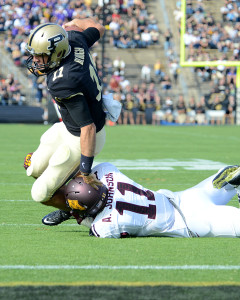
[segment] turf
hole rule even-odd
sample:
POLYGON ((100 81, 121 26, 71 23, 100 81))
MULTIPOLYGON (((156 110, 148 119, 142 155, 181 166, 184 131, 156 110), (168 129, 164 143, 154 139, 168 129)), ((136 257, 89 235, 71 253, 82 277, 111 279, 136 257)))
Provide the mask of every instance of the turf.
MULTIPOLYGON (((192 295, 192 299, 198 299, 199 291, 204 295, 212 290, 212 295, 219 295, 218 299, 223 299, 232 293, 231 300, 236 296, 236 290, 233 286, 239 287, 240 270, 239 265, 239 239, 210 238, 198 239, 144 238, 135 238, 119 240, 106 240, 88 236, 88 230, 75 224, 74 219, 56 227, 48 227, 41 224, 41 217, 55 209, 46 207, 31 200, 30 192, 33 179, 26 176, 23 167, 23 161, 26 154, 35 150, 38 145, 40 137, 49 126, 37 125, 24 125, 0 124, 0 174, 0 210, 1 214, 0 227, 1 236, 0 251, 0 299, 29 299, 28 295, 35 295, 32 299, 39 299, 35 294, 38 286, 67 285, 75 287, 70 294, 74 296, 77 292, 89 291, 88 297, 85 293, 85 299, 107 299, 108 295, 104 295, 103 290, 122 295, 114 299, 149 299, 156 299, 159 294, 163 295, 167 291, 170 296, 175 292, 175 299, 186 299, 186 293, 192 295), (216 266, 216 269, 198 268, 183 269, 176 266, 216 266), (218 266, 235 266, 236 268, 219 269, 218 266), (142 289, 144 285, 150 286, 144 292, 142 289), (101 286, 110 286, 107 290, 101 286), (122 287, 117 292, 115 287, 122 287), (206 285, 208 289, 201 290, 206 285), (216 294, 217 287, 220 294, 216 294), (152 289, 152 296, 148 295, 152 289), (10 285, 15 289, 9 289, 10 285)), ((239 126, 115 126, 107 128, 107 140, 104 150, 96 157, 96 161, 115 161, 121 159, 134 161, 139 160, 158 160, 186 162, 193 160, 204 160, 228 164, 240 164, 239 149, 240 143, 239 126)), ((199 170, 189 170, 179 163, 170 170, 121 170, 127 175, 147 188, 155 190, 162 188, 170 189, 174 191, 187 188, 199 182, 217 171, 206 168, 199 170)), ((48 287, 49 291, 40 288, 38 295, 42 291, 42 298, 50 296, 54 300, 52 288, 48 287)), ((61 288, 63 296, 70 287, 61 288)), ((238 206, 237 199, 233 199, 231 205, 238 206)), ((61 299, 79 299, 68 296, 61 299)))

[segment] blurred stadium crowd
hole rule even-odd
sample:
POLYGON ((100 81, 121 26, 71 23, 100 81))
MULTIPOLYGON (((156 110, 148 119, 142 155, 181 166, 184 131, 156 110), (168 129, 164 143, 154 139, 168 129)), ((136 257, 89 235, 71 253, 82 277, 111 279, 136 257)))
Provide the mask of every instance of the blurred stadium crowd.
MULTIPOLYGON (((49 97, 44 77, 35 78, 33 75, 29 74, 24 66, 27 56, 25 48, 27 38, 31 30, 41 23, 50 22, 62 24, 75 17, 83 18, 96 15, 101 21, 104 15, 108 47, 117 53, 115 59, 111 59, 106 55, 103 67, 98 50, 101 45, 95 44, 92 50, 92 54, 103 83, 103 93, 114 93, 114 98, 120 101, 123 106, 122 113, 119 119, 118 124, 223 124, 234 124, 235 120, 236 100, 236 67, 210 67, 192 68, 192 72, 196 75, 201 85, 206 83, 211 87, 208 93, 201 95, 197 98, 193 95, 177 94, 173 95, 172 91, 179 86, 179 78, 180 74, 179 57, 174 48, 172 29, 163 30, 159 25, 158 17, 148 10, 148 0, 105 0, 105 8, 103 12, 103 0, 78 0, 74 1, 64 0, 34 0, 30 1, 14 0, 0 0, 0 38, 1 47, 12 60, 17 68, 21 68, 22 72, 29 77, 34 93, 34 99, 31 104, 38 105, 45 107, 49 97), (163 68, 163 62, 158 58, 154 65, 144 64, 144 58, 140 74, 136 74, 136 80, 131 80, 126 73, 126 64, 123 58, 118 55, 118 49, 141 49, 143 56, 147 54, 149 47, 159 47, 161 43, 167 62, 167 68, 163 68)), ((186 33, 184 39, 187 51, 187 61, 225 60, 239 61, 240 53, 240 0, 224 0, 220 9, 221 22, 215 20, 213 15, 205 7, 206 0, 187 0, 187 8, 186 33)), ((0 105, 28 105, 18 79, 12 73, 7 76, 0 75, 0 105)), ((181 7, 181 1, 176 0, 173 15, 180 31, 181 7)))

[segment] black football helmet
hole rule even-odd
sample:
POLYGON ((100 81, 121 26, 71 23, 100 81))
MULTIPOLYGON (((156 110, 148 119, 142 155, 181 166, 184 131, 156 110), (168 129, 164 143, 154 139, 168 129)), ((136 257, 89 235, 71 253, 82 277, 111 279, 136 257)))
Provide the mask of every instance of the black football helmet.
POLYGON ((104 207, 107 201, 107 197, 108 191, 107 187, 104 185, 98 187, 99 189, 97 190, 90 185, 85 183, 82 177, 75 177, 71 179, 65 187, 65 196, 67 204, 73 211, 77 211, 81 217, 95 217, 97 213, 101 211, 104 207))

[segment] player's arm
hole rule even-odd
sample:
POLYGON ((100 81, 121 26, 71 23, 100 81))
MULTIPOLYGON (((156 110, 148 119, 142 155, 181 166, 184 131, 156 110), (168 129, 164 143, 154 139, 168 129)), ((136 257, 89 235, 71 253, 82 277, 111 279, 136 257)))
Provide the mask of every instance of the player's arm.
POLYGON ((81 128, 80 144, 81 150, 81 154, 80 171, 85 174, 90 174, 91 172, 95 149, 96 143, 96 127, 94 123, 92 123, 88 125, 81 128))
POLYGON ((78 95, 64 101, 64 105, 65 105, 70 115, 73 120, 79 127, 81 131, 80 139, 81 155, 80 166, 80 170, 81 174, 78 176, 83 176, 85 182, 91 185, 98 190, 98 186, 103 184, 98 180, 96 178, 92 172, 92 166, 94 158, 95 149, 96 143, 96 127, 92 119, 90 111, 86 100, 84 96, 78 95))
POLYGON ((91 27, 92 27, 96 28, 99 32, 100 36, 100 38, 102 37, 105 31, 105 27, 94 19, 89 17, 90 18, 78 19, 76 18, 67 23, 63 25, 63 28, 67 30, 68 27, 77 26, 81 32, 82 31, 83 31, 91 27))

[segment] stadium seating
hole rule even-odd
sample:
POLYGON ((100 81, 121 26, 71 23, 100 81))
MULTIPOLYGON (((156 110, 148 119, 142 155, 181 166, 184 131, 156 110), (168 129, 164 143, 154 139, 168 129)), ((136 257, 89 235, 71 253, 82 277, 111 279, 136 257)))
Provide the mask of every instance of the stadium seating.
MULTIPOLYGON (((194 97, 196 107, 204 95, 206 108, 212 110, 211 93, 222 95, 224 94, 236 96, 235 85, 236 73, 234 69, 226 68, 179 68, 179 29, 181 1, 162 1, 138 0, 133 7, 126 5, 127 2, 115 1, 105 5, 104 16, 106 31, 105 38, 94 46, 92 51, 100 76, 102 76, 105 93, 113 92, 117 98, 119 93, 124 106, 127 92, 133 94, 132 100, 134 123, 137 123, 137 115, 146 113, 148 123, 157 123, 148 116, 157 111, 156 116, 161 115, 161 124, 168 124, 164 109, 165 100, 170 97, 173 104, 171 123, 179 124, 177 117, 176 107, 179 94, 183 94, 188 117, 185 123, 198 124, 197 120, 189 110, 190 98, 194 97), (113 62, 120 57, 124 64, 124 70, 117 69, 113 62), (122 39, 118 35, 114 38, 113 34, 117 29, 122 39), (151 82, 155 84, 153 93, 150 87, 151 82), (224 79, 224 84, 220 84, 221 79, 224 79), (123 39, 128 40, 125 46, 123 39), (104 48, 104 60, 102 57, 104 48), (224 86, 226 90, 220 90, 224 86), (144 105, 139 104, 143 101, 144 105)), ((23 14, 23 18, 17 17, 15 21, 5 19, 5 28, 0 35, 1 41, 0 65, 5 77, 11 72, 21 84, 23 89, 26 103, 30 105, 39 105, 45 108, 50 99, 43 82, 38 81, 28 73, 24 67, 26 56, 24 48, 28 34, 32 26, 44 20, 56 21, 61 24, 67 20, 66 13, 68 18, 97 14, 100 20, 103 16, 103 11, 97 0, 81 2, 81 7, 74 10, 66 10, 65 1, 59 1, 57 10, 39 8, 38 16, 31 10, 28 24, 21 24, 26 18, 26 12, 19 9, 18 13, 23 14), (18 45, 21 56, 17 53, 16 44, 18 45), (48 19, 52 12, 54 18, 48 19)), ((218 28, 220 22, 224 22, 226 28, 237 27, 237 20, 228 21, 226 10, 230 10, 231 1, 216 1, 216 6, 212 7, 208 0, 199 1, 187 0, 188 23, 198 17, 201 24, 202 19, 201 15, 202 11, 207 12, 209 27, 212 23, 218 28)), ((202 46, 187 47, 187 56, 204 60, 208 54, 210 60, 217 55, 225 55, 229 60, 232 54, 238 59, 237 50, 232 52, 226 47, 234 42, 230 40, 228 44, 222 44, 219 49, 209 49, 202 51, 202 46)), ((212 124, 209 114, 205 113, 206 123, 212 124)), ((234 9, 239 6, 240 1, 235 1, 234 9)), ((7 8, 3 6, 2 15, 6 14, 7 8)), ((193 34, 196 23, 187 26, 193 26, 193 34)), ((228 105, 224 104, 225 113, 228 105)), ((124 120, 119 120, 120 125, 124 120)), ((127 123, 131 122, 128 118, 127 123)))

